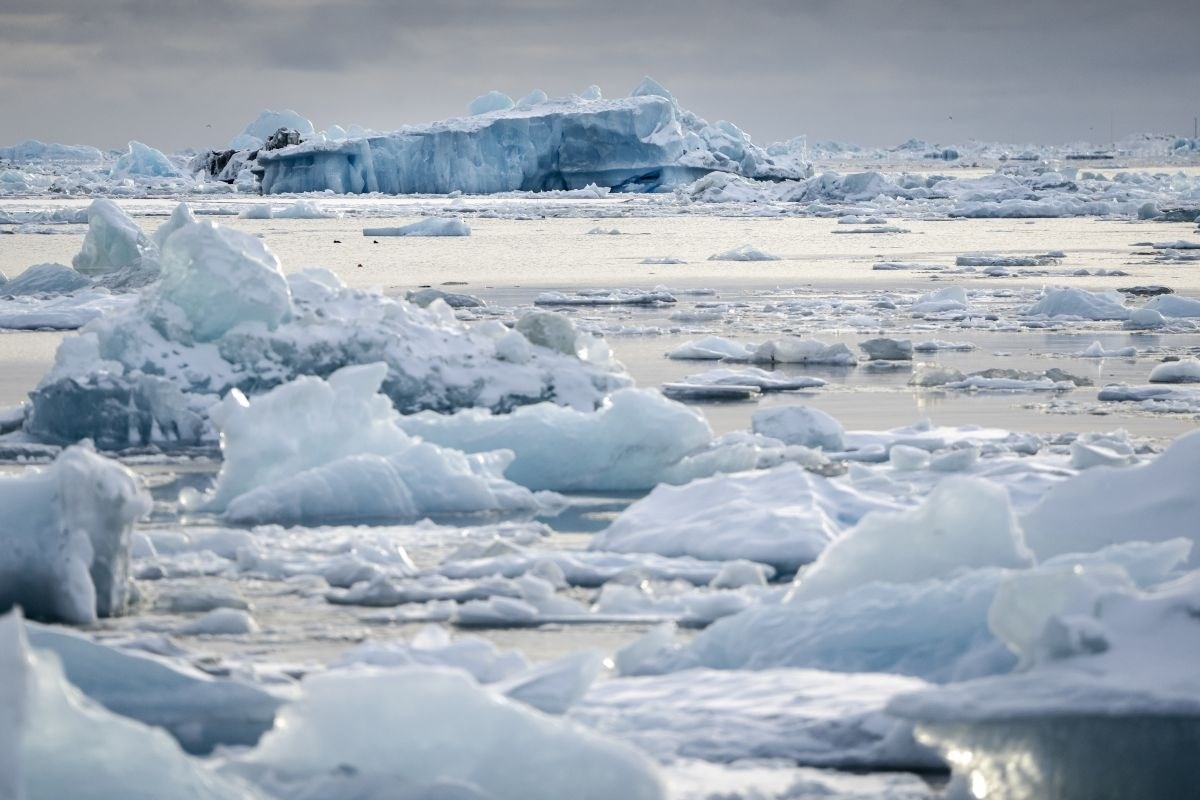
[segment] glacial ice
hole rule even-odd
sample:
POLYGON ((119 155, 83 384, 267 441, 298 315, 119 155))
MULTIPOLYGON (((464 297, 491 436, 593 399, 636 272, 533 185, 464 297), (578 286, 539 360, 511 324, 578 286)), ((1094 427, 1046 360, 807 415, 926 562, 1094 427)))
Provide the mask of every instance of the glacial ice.
POLYGON ((181 173, 161 151, 137 141, 129 141, 127 152, 118 158, 110 170, 110 177, 117 180, 129 178, 154 177, 180 177, 181 173))
POLYGON ((342 367, 325 380, 312 376, 301 377, 249 400, 236 388, 209 415, 221 434, 223 463, 214 488, 206 495, 187 494, 181 499, 186 507, 222 513, 228 520, 253 523, 316 524, 347 521, 387 521, 428 515, 536 508, 538 502, 532 493, 502 478, 512 456, 505 452, 487 452, 470 456, 411 438, 401 427, 401 418, 379 389, 388 374, 386 363, 342 367))
POLYGON ((679 107, 675 99, 651 93, 605 101, 596 93, 512 107, 510 98, 499 96, 471 106, 473 115, 420 126, 407 126, 391 134, 351 138, 340 141, 309 141, 258 155, 264 194, 330 190, 340 193, 381 192, 391 194, 432 193, 484 193, 577 189, 590 185, 644 191, 683 184, 714 170, 766 177, 803 177, 808 167, 778 164, 736 127, 722 121, 711 125, 679 107))
POLYGON ((43 441, 65 444, 89 437, 105 450, 151 445, 172 447, 213 445, 217 438, 207 418, 208 408, 233 387, 253 395, 304 374, 327 375, 343 366, 381 361, 389 367, 383 390, 402 413, 434 408, 443 411, 478 405, 504 412, 522 404, 547 401, 589 409, 610 392, 630 383, 604 352, 602 340, 587 336, 578 350, 572 322, 549 312, 535 312, 517 323, 517 334, 498 323, 470 329, 455 319, 446 304, 435 302, 425 309, 373 293, 349 289, 327 270, 304 270, 283 279, 275 259, 256 238, 206 223, 183 226, 168 238, 164 281, 146 291, 137 305, 91 322, 80 334, 61 343, 54 367, 32 393, 26 432, 43 441), (560 338, 569 331, 570 351, 557 339, 538 336, 553 329, 560 338))
POLYGON ((617 797, 633 800, 661 800, 666 796, 656 768, 646 757, 632 747, 506 699, 479 686, 466 673, 456 670, 414 666, 387 670, 359 668, 313 675, 304 680, 302 698, 281 710, 274 729, 264 736, 257 748, 236 759, 229 769, 265 783, 278 796, 348 800, 365 796, 458 797, 492 800, 610 800, 617 797))
POLYGON ((401 227, 363 228, 363 235, 368 237, 415 236, 469 236, 471 232, 470 226, 460 218, 448 217, 431 217, 401 227))
POLYGON ((8 521, 0 535, 0 609, 20 606, 32 617, 75 624, 91 624, 99 617, 123 614, 130 599, 129 562, 132 523, 150 511, 150 498, 131 471, 94 453, 86 445, 66 448, 48 468, 28 468, 21 474, 0 476, 0 505, 8 521))
POLYGON ((253 150, 262 146, 268 137, 281 128, 297 131, 303 139, 309 137, 315 133, 313 123, 294 111, 289 109, 283 111, 263 110, 256 119, 249 123, 228 145, 231 150, 253 150))
POLYGON ((590 546, 593 550, 629 553, 653 553, 671 557, 688 556, 715 561, 741 559, 769 564, 788 574, 817 558, 824 548, 871 510, 895 508, 891 503, 862 493, 788 463, 771 469, 705 478, 679 486, 661 485, 628 507, 610 526, 593 537, 590 546))

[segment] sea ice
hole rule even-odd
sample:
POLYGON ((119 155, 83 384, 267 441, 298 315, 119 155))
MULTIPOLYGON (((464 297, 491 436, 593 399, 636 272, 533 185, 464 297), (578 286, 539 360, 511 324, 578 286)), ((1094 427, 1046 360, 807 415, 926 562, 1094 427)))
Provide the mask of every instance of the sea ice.
POLYGON ((782 259, 778 256, 768 253, 750 244, 742 245, 710 256, 708 260, 713 261, 775 261, 782 259))
POLYGON ((1025 316, 1076 317, 1091 320, 1127 320, 1130 316, 1130 309, 1124 305, 1124 298, 1118 292, 1092 292, 1072 287, 1053 287, 1047 289, 1040 300, 1024 311, 1025 316))
POLYGON ((112 201, 104 198, 96 198, 88 208, 88 230, 81 250, 73 259, 73 267, 84 276, 99 276, 125 269, 147 273, 151 280, 157 273, 157 247, 127 215, 112 201))
POLYGON ((91 279, 72 268, 59 263, 43 263, 30 266, 14 278, 0 284, 0 295, 20 296, 24 295, 67 294, 91 285, 91 279))
POLYGON ((752 418, 752 429, 755 433, 781 441, 785 444, 816 448, 831 452, 844 450, 843 436, 844 429, 840 422, 825 412, 809 406, 792 405, 763 409, 755 412, 752 418))
POLYGON ((1148 379, 1150 383, 1200 383, 1200 359, 1194 357, 1174 361, 1164 362, 1154 367, 1150 374, 1148 379))
POLYGON ((137 141, 129 141, 127 152, 118 158, 111 168, 110 177, 114 179, 153 177, 157 178, 168 177, 182 177, 181 173, 170 160, 161 151, 137 141))

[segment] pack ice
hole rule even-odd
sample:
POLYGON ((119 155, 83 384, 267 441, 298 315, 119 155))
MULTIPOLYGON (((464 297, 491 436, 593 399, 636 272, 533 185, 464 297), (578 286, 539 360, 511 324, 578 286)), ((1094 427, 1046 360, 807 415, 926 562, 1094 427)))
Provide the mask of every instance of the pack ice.
POLYGON ((486 95, 471 106, 472 115, 421 126, 407 126, 393 133, 332 141, 315 139, 294 146, 258 153, 262 189, 265 194, 332 190, 339 193, 482 193, 581 189, 589 185, 642 192, 684 184, 714 170, 761 178, 807 177, 807 165, 789 161, 778 163, 731 122, 710 123, 681 108, 673 96, 653 80, 646 79, 626 98, 606 100, 597 96, 577 96, 513 106, 508 97, 486 95))
POLYGON ((103 450, 145 446, 210 446, 217 440, 207 409, 234 387, 250 397, 304 374, 327 376, 343 366, 379 362, 388 365, 383 390, 400 412, 484 406, 500 412, 541 400, 591 410, 607 393, 630 383, 596 338, 579 335, 569 320, 548 312, 514 331, 495 321, 471 329, 455 319, 449 307, 437 300, 425 308, 370 292, 348 289, 326 270, 308 270, 285 277, 275 256, 255 237, 208 222, 181 222, 161 246, 161 281, 145 289, 134 306, 96 320, 60 345, 54 366, 32 393, 25 431, 42 441, 67 444, 89 437, 103 450))

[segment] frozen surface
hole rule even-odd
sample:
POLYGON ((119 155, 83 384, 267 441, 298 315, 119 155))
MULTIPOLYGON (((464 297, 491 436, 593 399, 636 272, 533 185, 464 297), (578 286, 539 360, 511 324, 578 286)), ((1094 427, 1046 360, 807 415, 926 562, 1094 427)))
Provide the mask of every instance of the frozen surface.
POLYGON ((7 609, 19 604, 31 617, 77 624, 92 624, 98 617, 123 614, 130 599, 129 562, 132 524, 150 510, 150 499, 137 478, 127 469, 92 452, 86 445, 65 449, 52 465, 44 468, 29 468, 21 474, 0 476, 0 506, 7 520, 0 536, 0 608, 7 609))

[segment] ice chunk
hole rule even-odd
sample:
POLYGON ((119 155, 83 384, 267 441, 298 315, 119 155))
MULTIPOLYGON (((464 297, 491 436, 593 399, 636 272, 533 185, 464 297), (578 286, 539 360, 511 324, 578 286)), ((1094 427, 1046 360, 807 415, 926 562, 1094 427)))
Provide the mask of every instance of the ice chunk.
POLYGON ((1090 552, 1110 544, 1136 540, 1161 541, 1180 536, 1200 541, 1200 530, 1195 522, 1200 516, 1200 494, 1195 490, 1194 477, 1200 467, 1200 432, 1191 432, 1178 438, 1160 455, 1146 464, 1122 468, 1097 466, 1050 488, 1035 507, 1022 517, 1021 523, 1029 546, 1040 557, 1075 552, 1090 552))
POLYGON ((241 133, 228 144, 231 150, 252 150, 262 146, 269 137, 281 128, 297 131, 303 139, 310 137, 315 133, 313 123, 291 109, 281 111, 263 110, 256 119, 248 124, 241 133))
POLYGON ((292 313, 290 292, 278 261, 257 237, 207 222, 186 225, 171 235, 163 250, 160 296, 184 313, 188 332, 195 341, 203 342, 218 339, 236 325, 259 321, 272 330, 292 313))
POLYGON ((845 366, 856 365, 857 359, 847 346, 841 343, 829 344, 818 340, 785 337, 780 339, 770 340, 756 347, 749 356, 749 360, 760 363, 789 363, 845 366))
POLYGON ((199 617, 184 624, 178 628, 178 633, 191 636, 204 636, 208 635, 227 636, 244 635, 258 632, 259 628, 252 616, 245 610, 229 608, 217 608, 209 611, 199 617))
POLYGON ((338 212, 325 210, 313 201, 300 199, 288 206, 271 210, 271 218, 278 219, 331 219, 341 216, 338 212))
POLYGON ((871 361, 912 361, 913 347, 910 339, 895 339, 882 337, 862 341, 859 346, 867 355, 871 361))
POLYGON ((40 294, 63 294, 70 293, 91 285, 91 280, 73 268, 58 263, 44 263, 30 266, 14 278, 0 285, 0 294, 16 296, 40 294))
POLYGON ((907 511, 879 512, 867 516, 826 548, 813 565, 797 578, 792 597, 797 601, 838 594, 850 588, 870 582, 911 583, 949 576, 960 570, 989 566, 1022 567, 1032 563, 1004 488, 984 480, 963 477, 946 479, 937 485, 920 508, 907 511))
POLYGON ((118 158, 110 170, 110 178, 117 179, 151 177, 181 177, 181 173, 167 157, 159 150, 137 141, 129 141, 127 152, 118 158))
POLYGON ((468 115, 477 115, 506 110, 513 108, 514 102, 509 96, 496 90, 492 90, 476 98, 469 103, 467 110, 468 115))
POLYGON ((727 359, 741 361, 748 360, 752 350, 750 346, 720 337, 712 336, 693 342, 689 341, 667 353, 668 358, 680 360, 718 360, 727 359))
POLYGON ((670 400, 653 390, 626 389, 616 392, 604 406, 595 412, 582 412, 550 404, 528 406, 500 416, 479 409, 465 410, 451 416, 428 413, 406 416, 398 422, 405 431, 439 445, 473 453, 510 449, 516 456, 504 473, 508 478, 530 488, 568 491, 645 490, 668 478, 669 471, 681 461, 709 446, 713 434, 702 414, 692 408, 670 400))
POLYGON ((150 498, 132 472, 82 446, 66 448, 49 468, 28 468, 23 474, 0 476, 0 506, 7 520, 0 536, 0 610, 19 605, 32 617, 76 624, 91 624, 97 617, 123 614, 130 597, 129 570, 130 536, 134 521, 150 511, 150 498))
POLYGON ((743 369, 717 369, 684 377, 683 384, 696 387, 753 387, 763 392, 796 390, 823 386, 827 383, 822 379, 805 376, 790 376, 780 371, 766 371, 758 368, 751 367, 743 369))
POLYGON ((400 426, 400 418, 385 395, 377 393, 388 372, 383 363, 342 368, 326 380, 305 376, 250 400, 235 389, 210 415, 220 431, 224 460, 213 490, 207 496, 184 495, 184 505, 223 513, 232 521, 306 524, 352 520, 371 521, 413 518, 421 515, 535 508, 537 504, 533 494, 501 477, 512 455, 492 452, 471 456, 412 439, 400 426))
POLYGON ((128 216, 113 201, 103 198, 96 198, 88 208, 88 230, 81 250, 73 259, 73 267, 85 276, 97 276, 125 269, 143 270, 149 272, 157 271, 157 249, 154 244, 128 216))
POLYGON ((431 217, 400 227, 368 228, 363 228, 363 235, 368 237, 439 236, 469 236, 471 232, 470 226, 460 218, 446 217, 431 217))
POLYGON ((283 709, 275 727, 254 750, 237 760, 237 770, 250 775, 270 775, 279 796, 296 796, 297 789, 320 783, 323 797, 376 796, 449 797, 453 786, 465 796, 501 800, 612 800, 661 800, 666 796, 656 769, 646 757, 632 747, 504 699, 480 687, 464 672, 424 667, 410 667, 393 670, 342 670, 308 677, 301 700, 283 709))
POLYGON ((1132 358, 1138 355, 1136 347, 1117 348, 1110 350, 1105 348, 1100 341, 1095 341, 1082 351, 1074 354, 1076 357, 1085 358, 1132 358))
POLYGON ((1165 362, 1154 367, 1150 374, 1148 379, 1150 383, 1200 383, 1200 359, 1193 357, 1177 361, 1165 362))
POLYGON ((752 428, 755 433, 782 441, 786 444, 821 448, 827 451, 839 451, 844 449, 843 438, 844 428, 835 418, 818 409, 809 406, 798 405, 762 409, 755 412, 752 418, 752 428))
POLYGON ((750 244, 742 245, 710 256, 708 260, 713 261, 775 261, 782 259, 778 256, 768 253, 750 244))
POLYGON ((272 726, 276 710, 283 701, 262 689, 234 679, 217 679, 195 670, 144 653, 119 650, 96 642, 82 635, 50 627, 29 625, 26 632, 33 647, 53 652, 60 662, 68 680, 90 698, 111 711, 169 731, 187 752, 204 754, 218 745, 252 745, 272 726))
POLYGON ((423 627, 410 641, 398 640, 382 642, 376 640, 362 643, 343 654, 333 666, 337 668, 364 665, 383 667, 397 667, 414 665, 451 667, 464 670, 481 683, 493 683, 518 675, 530 667, 519 651, 500 651, 491 640, 476 636, 460 636, 452 640, 446 629, 435 625, 423 627))
POLYGON ((814 560, 822 550, 869 511, 896 508, 892 503, 868 495, 786 463, 773 469, 700 479, 681 486, 658 486, 646 497, 634 502, 606 529, 593 537, 590 546, 593 550, 633 553, 655 553, 669 557, 688 556, 711 560, 745 559, 774 566, 789 573, 814 560))
POLYGON ((914 313, 939 313, 949 311, 964 310, 968 308, 969 300, 963 287, 949 286, 921 295, 909 309, 914 313))
POLYGON ((545 91, 538 89, 534 89, 515 103, 518 106, 533 106, 547 102, 549 98, 545 91))
POLYGON ((0 617, 0 664, 5 672, 0 692, 16 695, 17 703, 0 705, 0 721, 15 709, 19 724, 3 726, 6 748, 0 754, 0 788, 15 782, 18 791, 5 797, 27 797, 32 800, 69 797, 84 800, 157 796, 203 800, 253 800, 261 795, 237 779, 220 776, 206 763, 186 755, 165 731, 113 713, 90 702, 67 681, 54 654, 28 649, 18 614, 0 617))
POLYGON ((1145 308, 1159 313, 1165 317, 1200 317, 1200 299, 1180 296, 1173 294, 1167 294, 1155 297, 1148 301, 1145 308))
POLYGON ((104 160, 104 155, 97 148, 86 145, 73 145, 53 143, 46 143, 33 139, 29 139, 15 145, 0 146, 0 160, 12 162, 35 162, 39 161, 98 164, 104 160))
POLYGON ((160 252, 169 236, 179 229, 197 221, 191 210, 186 204, 181 202, 176 206, 168 220, 154 232, 152 240, 160 252))
POLYGON ((1030 316, 1044 315, 1048 317, 1076 317, 1092 320, 1127 320, 1130 316, 1130 309, 1125 306, 1123 297, 1118 292, 1092 292, 1072 287, 1048 288, 1040 300, 1025 310, 1025 315, 1030 316))
POLYGON ((567 355, 575 356, 578 352, 578 334, 571 319, 556 312, 537 310, 521 315, 513 329, 522 334, 532 344, 567 355))
POLYGON ((1165 317, 1157 310, 1150 308, 1140 308, 1131 311, 1123 326, 1127 330, 1148 330, 1164 327, 1167 323, 1165 317))

